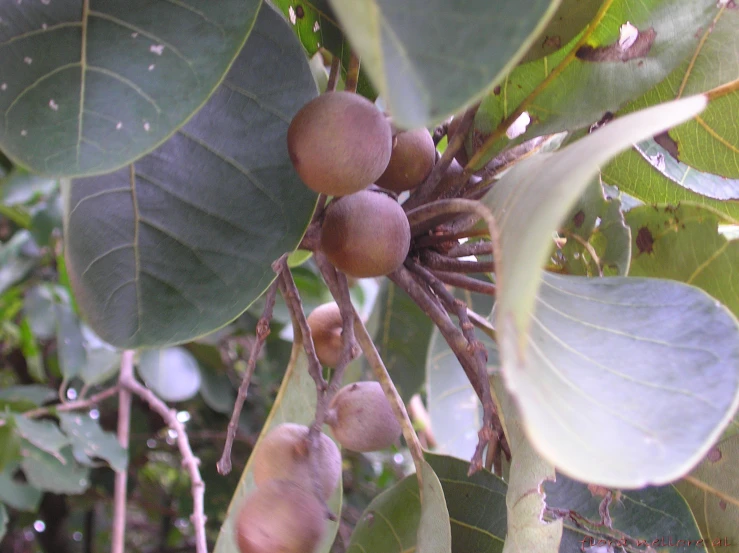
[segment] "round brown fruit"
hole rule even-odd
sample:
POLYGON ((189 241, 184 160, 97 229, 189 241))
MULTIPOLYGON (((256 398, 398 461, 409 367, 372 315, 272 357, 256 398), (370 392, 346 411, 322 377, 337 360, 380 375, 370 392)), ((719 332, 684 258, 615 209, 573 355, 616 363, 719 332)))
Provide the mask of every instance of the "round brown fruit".
POLYGON ((319 306, 314 309, 307 318, 307 322, 311 332, 317 356, 322 365, 330 367, 336 367, 339 363, 343 347, 342 332, 342 318, 338 305, 334 302, 330 302, 319 306))
POLYGON ((435 162, 436 150, 432 137, 425 128, 397 133, 396 140, 387 169, 376 181, 377 185, 398 193, 414 188, 426 179, 432 169, 435 162))
POLYGON ((288 151, 293 164, 300 177, 307 186, 316 192, 334 196, 348 195, 363 189, 374 182, 385 170, 389 162, 392 148, 392 131, 385 115, 368 100, 357 94, 340 91, 322 94, 301 108, 292 120, 287 133, 288 151))
POLYGON ((401 266, 407 255, 410 245, 410 226, 404 211, 397 202, 381 192, 362 191, 332 202, 327 211, 322 227, 320 245, 321 249, 332 263, 342 271, 356 278, 374 277, 386 275, 401 266))
POLYGON ((236 539, 240 553, 313 553, 324 535, 326 525, 323 506, 312 494, 304 490, 293 482, 285 480, 272 480, 252 493, 246 500, 240 511, 236 526, 236 539))
MULTIPOLYGON (((311 466, 307 456, 306 440, 309 430, 307 426, 291 423, 285 423, 277 426, 266 435, 254 453, 253 466, 255 483, 259 486, 269 481, 283 479, 292 481, 311 490, 312 475, 311 466)), ((341 456, 337 446, 327 435, 322 433, 318 436, 319 442, 318 449, 321 485, 325 501, 330 498, 337 486, 341 475, 341 456)))
POLYGON ((335 395, 328 410, 326 419, 336 439, 344 448, 358 452, 367 452, 389 448, 399 439, 401 429, 380 384, 373 381, 362 381, 345 386, 335 395))

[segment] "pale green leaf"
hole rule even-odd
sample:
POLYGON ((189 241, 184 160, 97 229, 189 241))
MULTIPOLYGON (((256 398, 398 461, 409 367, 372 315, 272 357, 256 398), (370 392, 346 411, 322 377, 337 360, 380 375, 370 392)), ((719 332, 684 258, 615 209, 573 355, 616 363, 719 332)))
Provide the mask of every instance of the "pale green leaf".
POLYGON ((201 383, 201 374, 197 360, 186 349, 179 347, 144 351, 141 355, 137 368, 139 374, 147 386, 165 401, 177 402, 184 401, 193 397, 199 391, 201 383))

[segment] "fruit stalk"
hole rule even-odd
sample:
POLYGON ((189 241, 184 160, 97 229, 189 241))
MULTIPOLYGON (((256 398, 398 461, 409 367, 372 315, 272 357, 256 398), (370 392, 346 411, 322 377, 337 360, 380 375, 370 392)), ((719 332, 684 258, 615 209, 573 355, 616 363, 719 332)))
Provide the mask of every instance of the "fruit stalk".
POLYGON ((428 250, 423 252, 420 257, 425 266, 431 269, 446 271, 457 273, 489 273, 495 271, 495 266, 493 262, 485 262, 466 260, 461 260, 428 250))
POLYGON ((255 369, 256 363, 266 339, 270 333, 270 324, 276 299, 279 275, 268 289, 265 296, 265 303, 262 314, 257 324, 256 333, 256 341, 252 348, 246 369, 242 378, 233 410, 228 426, 226 439, 222 455, 217 464, 217 469, 220 475, 229 474, 232 468, 231 453, 238 426, 239 419, 252 377, 255 369))

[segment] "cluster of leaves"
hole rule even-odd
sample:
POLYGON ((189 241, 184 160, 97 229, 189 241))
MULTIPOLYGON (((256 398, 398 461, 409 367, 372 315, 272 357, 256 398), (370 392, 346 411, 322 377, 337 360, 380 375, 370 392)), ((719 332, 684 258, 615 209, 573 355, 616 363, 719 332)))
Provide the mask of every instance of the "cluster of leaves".
MULTIPOLYGON (((424 488, 411 476, 375 498, 336 543, 360 551, 570 551, 599 541, 730 538, 739 510, 739 492, 728 468, 737 462, 735 425, 727 427, 739 406, 739 298, 733 273, 739 262, 739 122, 739 12, 733 0, 472 1, 457 3, 383 0, 276 2, 284 17, 258 0, 97 3, 55 0, 6 4, 0 8, 0 146, 5 155, 1 187, 0 309, 3 355, 10 370, 3 372, 0 477, 1 523, 20 529, 39 508, 43 493, 82 494, 89 506, 109 484, 98 468, 103 461, 116 470, 143 466, 137 485, 165 487, 169 505, 188 509, 175 459, 155 443, 122 450, 96 407, 77 413, 45 406, 61 389, 65 402, 111 387, 123 349, 141 349, 137 370, 147 386, 165 400, 192 405, 190 431, 224 423, 259 311, 260 297, 274 277, 271 262, 296 248, 313 214, 316 198, 294 175, 285 144, 286 127, 298 109, 317 94, 325 57, 337 56, 345 73, 351 44, 362 61, 359 92, 380 99, 399 127, 433 127, 473 103, 481 103, 464 145, 468 171, 478 171, 492 188, 481 199, 499 225, 495 307, 490 298, 457 290, 469 307, 489 320, 480 337, 488 347, 491 383, 514 459, 497 476, 485 471, 469 477, 463 462, 473 451, 482 413, 457 360, 425 314, 392 282, 354 287, 355 299, 370 312, 376 343, 404 399, 423 392, 438 450, 423 464, 424 488), (517 150, 511 170, 492 170, 517 150)), ((310 423, 316 395, 297 336, 290 351, 290 314, 278 304, 260 378, 241 425, 250 437, 284 421, 310 423)), ((253 485, 248 463, 238 482, 206 473, 211 536, 217 553, 232 553, 234 513, 253 485)), ((307 309, 329 298, 311 263, 293 270, 307 309)), ((345 513, 364 509, 369 495, 338 493, 329 506, 345 513)), ((329 551, 341 524, 336 523, 321 551, 329 551)), ((197 448, 205 468, 214 455, 197 448)), ((159 422, 145 425, 151 436, 162 427, 159 422)), ((347 377, 363 374, 359 362, 347 377)))

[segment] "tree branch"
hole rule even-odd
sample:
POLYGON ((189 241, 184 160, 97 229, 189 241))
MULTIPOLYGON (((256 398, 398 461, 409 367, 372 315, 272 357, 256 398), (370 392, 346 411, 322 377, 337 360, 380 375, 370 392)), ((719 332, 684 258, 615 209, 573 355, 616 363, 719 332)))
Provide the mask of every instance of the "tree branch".
POLYGON ((333 55, 329 75, 326 92, 331 92, 335 91, 337 85, 341 67, 341 61, 338 55, 333 55))
POLYGON ((69 402, 62 403, 27 411, 22 415, 28 418, 36 418, 49 415, 53 415, 58 412, 63 412, 93 407, 119 392, 119 386, 115 385, 96 394, 86 399, 82 399, 69 402))
POLYGON ((249 360, 240 385, 231 417, 228 426, 226 439, 222 455, 217 464, 217 469, 220 475, 229 474, 232 468, 231 457, 232 446, 237 432, 240 415, 247 396, 249 385, 254 372, 259 355, 266 340, 270 333, 270 324, 276 299, 279 275, 268 289, 265 298, 265 303, 262 314, 257 324, 256 331, 256 341, 251 350, 249 360))
POLYGON ((477 242, 460 244, 452 248, 446 252, 446 255, 453 258, 469 256, 493 255, 493 250, 492 243, 485 241, 481 242, 477 242))
POLYGON ((430 250, 426 250, 419 254, 424 265, 432 269, 452 272, 457 273, 489 273, 495 271, 495 266, 493 262, 486 262, 462 260, 446 256, 430 250))
MULTIPOLYGON (((133 379, 133 372, 134 350, 127 350, 122 353, 120 366, 119 385, 118 424, 117 428, 118 440, 122 448, 129 450, 129 440, 132 398, 130 391, 122 384, 128 379, 133 379)), ((127 466, 124 470, 116 472, 114 486, 113 516, 111 542, 111 553, 125 553, 125 539, 127 492, 127 481, 128 471, 127 466)))
POLYGON ((447 284, 453 286, 474 292, 492 296, 496 296, 496 287, 494 284, 480 280, 464 275, 444 271, 432 270, 432 272, 438 279, 447 284))
POLYGON ((348 92, 356 92, 360 68, 360 59, 352 49, 346 75, 345 87, 344 90, 348 92))
POLYGON ((195 553, 207 553, 207 543, 205 529, 206 517, 204 511, 204 499, 205 485, 200 474, 199 467, 200 461, 194 455, 190 446, 186 431, 182 423, 177 419, 176 411, 170 408, 150 390, 136 381, 131 370, 130 375, 121 375, 120 385, 146 402, 153 411, 160 415, 170 429, 176 433, 178 448, 182 457, 182 464, 190 476, 193 501, 193 513, 191 517, 195 535, 195 553))

